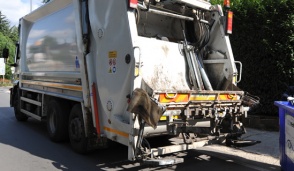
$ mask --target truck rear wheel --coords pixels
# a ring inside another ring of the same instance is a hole
[[[21,114],[20,107],[20,102],[19,89],[16,89],[16,90],[13,100],[13,105],[16,119],[18,120],[16,121],[26,121],[28,120],[28,116],[22,113]]]
[[[70,114],[69,121],[69,128],[68,126],[69,132],[69,137],[71,145],[74,150],[75,151],[79,153],[84,154],[88,152],[88,139],[85,135],[84,124],[83,119],[81,106],[80,104],[76,104],[72,109]]]
[[[54,99],[53,98],[50,102],[49,100],[47,115],[47,130],[49,134],[51,140],[55,142],[59,142],[68,139],[68,128],[67,130],[68,122],[68,118],[69,112],[67,109],[66,105],[62,104],[58,100]]]

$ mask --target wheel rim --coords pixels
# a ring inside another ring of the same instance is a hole
[[[69,133],[71,140],[77,141],[77,142],[81,141],[82,137],[82,123],[80,119],[79,118],[75,118],[71,120],[69,127]]]
[[[56,124],[56,119],[55,115],[56,117],[56,112],[54,111],[53,110],[49,118],[49,125],[51,133],[55,133],[56,129],[56,125],[57,123]]]

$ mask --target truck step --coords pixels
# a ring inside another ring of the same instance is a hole
[[[21,100],[27,102],[38,106],[42,106],[41,102],[30,99],[29,98],[21,97]]]
[[[22,109],[21,108],[21,112],[31,117],[40,121],[42,120],[42,117],[36,115],[26,110]]]
[[[143,163],[147,165],[158,166],[175,165],[173,164],[183,163],[184,161],[184,159],[182,158],[169,158],[165,159],[164,158],[160,159],[152,159],[144,160]]]

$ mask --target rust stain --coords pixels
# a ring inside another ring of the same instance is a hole
[[[168,53],[169,51],[168,47],[164,45],[163,47],[162,45],[162,50],[164,51],[165,57],[168,57]]]

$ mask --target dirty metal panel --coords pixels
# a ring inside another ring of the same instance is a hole
[[[186,79],[186,64],[184,56],[182,55],[182,51],[180,47],[180,44],[176,43],[159,40],[152,38],[148,38],[140,37],[138,42],[140,49],[141,55],[139,60],[137,60],[141,62],[140,72],[143,80],[147,85],[147,86],[153,90],[167,91],[170,90],[176,91],[177,90],[186,90],[184,91],[190,90],[189,86]]]

